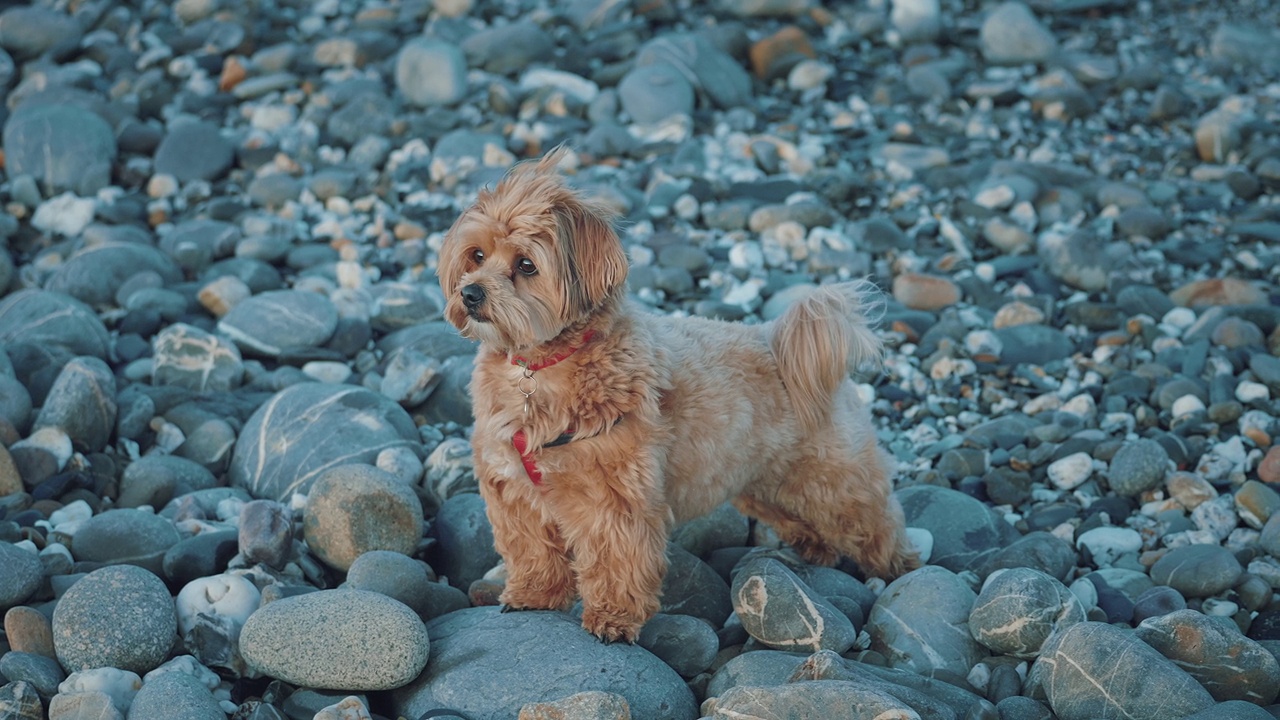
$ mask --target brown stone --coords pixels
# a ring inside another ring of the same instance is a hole
[[[24,485],[19,471],[6,447],[0,446],[0,498],[24,491]]]
[[[247,75],[247,71],[242,60],[237,56],[234,55],[227,58],[224,62],[221,74],[219,80],[219,90],[223,92],[229,92],[246,79]]]
[[[1252,322],[1236,317],[1227,317],[1217,324],[1212,331],[1211,340],[1214,344],[1229,348],[1240,348],[1254,346],[1261,346],[1264,340],[1264,336],[1260,328]]]
[[[904,273],[894,278],[892,291],[894,298],[910,309],[933,311],[953,305],[960,300],[960,291],[957,285],[946,277],[914,273]]]
[[[1280,444],[1269,449],[1257,469],[1258,478],[1265,483],[1275,484],[1280,483]]]
[[[1042,323],[1045,319],[1045,314],[1036,307],[1020,301],[1013,301],[1001,307],[997,312],[993,321],[993,328],[1000,329],[1022,325]]]
[[[772,35],[756,42],[748,52],[754,73],[761,79],[770,80],[783,76],[799,62],[805,58],[815,58],[815,52],[806,34],[798,27],[789,25],[784,27]]]
[[[42,656],[56,660],[51,622],[44,614],[30,607],[17,605],[6,612],[4,618],[4,630],[10,646],[14,652],[23,652]]]
[[[1194,308],[1213,306],[1264,304],[1268,302],[1267,293],[1247,281],[1235,278],[1212,278],[1190,282],[1172,292],[1169,297],[1178,305]]]
[[[527,703],[519,711],[518,720],[631,720],[630,706],[625,698],[617,694],[600,691],[586,691],[552,702]]]

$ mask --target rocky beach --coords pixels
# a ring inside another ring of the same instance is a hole
[[[0,3],[3,173],[0,211],[0,720],[716,719],[1263,720],[1280,716],[1280,5],[1260,0],[848,0],[43,0]],[[866,276],[884,291],[877,319],[886,361],[855,377],[890,456],[911,537],[929,564],[889,584],[846,561],[834,568],[807,566],[768,529],[726,506],[673,532],[661,611],[633,645],[598,643],[571,612],[498,613],[503,574],[472,468],[468,382],[476,347],[443,321],[434,270],[443,233],[477,193],[512,166],[563,144],[569,182],[614,209],[631,261],[628,292],[653,312],[765,323],[817,284]]]

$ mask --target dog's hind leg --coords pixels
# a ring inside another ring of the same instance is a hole
[[[807,560],[816,564],[832,565],[841,555],[850,556],[867,575],[893,579],[919,566],[918,558],[906,539],[902,511],[891,491],[891,486],[883,458],[873,442],[851,452],[835,443],[820,443],[827,437],[806,441],[811,447],[791,467],[787,477],[766,499],[757,494],[744,495],[735,501],[740,509],[768,523]]]

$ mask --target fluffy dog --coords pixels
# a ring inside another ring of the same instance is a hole
[[[745,513],[768,523],[810,562],[830,565],[847,554],[868,574],[892,578],[917,566],[870,419],[848,377],[851,366],[878,359],[882,347],[866,322],[861,285],[849,283],[823,287],[795,304],[776,322],[755,326],[699,319],[662,317],[631,307],[623,296],[629,264],[608,212],[568,188],[556,168],[561,153],[551,153],[538,162],[519,165],[456,220],[441,245],[438,276],[447,299],[445,317],[466,336],[481,341],[471,387],[476,424],[472,438],[477,476],[508,578],[501,600],[506,609],[562,609],[581,595],[584,627],[605,641],[634,641],[643,625],[659,608],[669,529],[730,500]]]

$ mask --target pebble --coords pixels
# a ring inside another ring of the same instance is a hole
[[[1210,597],[1234,586],[1243,571],[1239,562],[1229,550],[1217,545],[1189,545],[1172,549],[1158,560],[1150,569],[1151,580],[1158,584],[1172,587],[1185,597],[1198,598]]]
[[[1122,527],[1103,526],[1094,528],[1081,533],[1077,539],[1077,547],[1088,550],[1093,562],[1099,567],[1109,567],[1127,555],[1135,555],[1142,549],[1142,537],[1137,531]]]
[[[323,345],[333,334],[337,327],[338,315],[332,302],[318,294],[295,290],[279,290],[256,295],[237,304],[217,322],[218,331],[231,339],[242,351],[261,356],[275,357],[289,351]]]
[[[907,526],[928,530],[934,537],[934,548],[930,563],[957,572],[971,568],[983,560],[985,556],[1018,539],[1018,534],[1005,520],[978,501],[958,491],[931,486],[913,486],[895,492],[905,512]]]
[[[380,452],[418,442],[418,434],[413,422],[401,407],[388,398],[356,386],[306,383],[292,386],[276,394],[249,417],[237,438],[228,471],[231,486],[245,488],[251,495],[265,499],[286,500],[295,492],[306,493],[321,472],[338,465],[375,462]]]
[[[481,578],[500,562],[501,558],[493,547],[493,531],[486,514],[485,504],[480,495],[473,493],[462,493],[449,499],[440,507],[431,530],[436,542],[431,549],[429,559],[433,567],[455,587],[465,590],[475,581]]]
[[[363,553],[374,550],[387,550],[408,554],[415,550],[423,534],[423,513],[421,503],[413,490],[388,473],[375,467],[351,464],[334,467],[320,474],[311,487],[303,520],[304,539],[317,557],[333,568],[344,571]],[[370,516],[378,518],[376,522],[370,522]]]
[[[462,101],[468,90],[467,67],[466,60],[461,49],[448,42],[426,38],[416,38],[406,43],[401,49],[397,57],[395,67],[395,81],[397,90],[412,104],[420,107],[447,106]]]
[[[1191,676],[1135,636],[1113,626],[1096,622],[1083,622],[1071,626],[1048,640],[1032,670],[1027,682],[1042,689],[1055,716],[1062,718],[1124,716],[1150,719],[1185,716],[1205,709],[1213,704],[1213,698]],[[1106,687],[1107,693],[1097,693],[1098,686]]]
[[[871,638],[871,648],[885,656],[889,667],[905,669],[922,674],[932,674],[944,671],[961,678],[981,659],[984,650],[970,633],[969,617],[977,596],[960,577],[945,568],[931,565],[911,572],[889,584],[874,604],[867,618],[866,629]]]
[[[0,542],[0,598],[0,608],[8,609],[20,606],[38,590],[43,579],[43,567],[38,556],[34,553],[9,542]],[[8,622],[6,613],[6,627]]]
[[[130,509],[107,510],[82,522],[72,540],[72,553],[80,560],[102,563],[126,563],[144,568],[157,575],[163,573],[163,560],[167,551],[181,539],[179,533],[169,520],[146,511]]]
[[[758,558],[749,562],[734,574],[732,589],[734,611],[748,633],[765,646],[777,649],[798,649],[812,651],[830,649],[839,653],[850,649],[857,638],[857,632],[848,618],[810,588],[782,563],[770,558]]]
[[[6,717],[15,720],[42,720],[44,713],[43,703],[36,689],[29,683],[22,681],[12,681],[0,687],[0,712]]]
[[[684,678],[692,678],[707,670],[715,659],[720,644],[714,628],[707,622],[691,616],[658,613],[645,624],[637,640],[638,644],[662,660]]]
[[[1280,688],[1280,665],[1275,657],[1258,643],[1244,636],[1233,626],[1216,620],[1193,610],[1183,609],[1145,620],[1135,628],[1135,636],[1154,648],[1192,676],[1218,701],[1241,700],[1264,706],[1273,703]]]
[[[233,166],[235,150],[233,145],[225,138],[217,125],[202,121],[190,121],[172,125],[155,150],[154,168],[156,172],[170,175],[182,183],[194,181],[214,181],[219,179]]]
[[[1107,477],[1113,489],[1119,494],[1126,496],[1135,496],[1162,485],[1171,463],[1167,452],[1161,444],[1153,440],[1141,439],[1121,446],[1111,461]]]
[[[1013,65],[1025,63],[1042,63],[1050,59],[1057,48],[1057,43],[1053,35],[1035,16],[1026,5],[1020,2],[1006,2],[993,9],[983,22],[980,31],[981,50],[985,59],[992,63]]]
[[[25,606],[15,606],[9,608],[4,616],[4,629],[6,638],[12,650],[16,652],[29,653],[51,658],[56,658],[53,642],[50,619],[35,609]]]
[[[239,651],[238,639],[245,622],[261,603],[261,594],[255,585],[243,576],[223,574],[199,577],[186,584],[180,591],[175,599],[179,634],[185,647],[195,659],[209,667],[225,668],[243,675],[248,669]]]
[[[694,88],[680,70],[665,61],[636,67],[623,77],[618,86],[618,96],[623,109],[633,122],[647,125],[657,123],[675,115],[691,115],[694,107]]]
[[[917,310],[936,311],[955,304],[960,301],[960,290],[952,281],[943,277],[912,273],[896,276],[893,285],[893,297],[909,308]]]
[[[226,715],[208,688],[195,678],[182,672],[165,672],[148,677],[130,705],[128,717],[140,720],[159,720],[176,717],[192,720],[222,720]]]
[[[1071,592],[1057,579],[1031,568],[1015,568],[994,573],[989,576],[973,605],[968,621],[969,630],[977,641],[995,653],[1027,659],[1036,658],[1041,647],[1052,633],[1086,619],[1085,609]]]
[[[67,190],[89,198],[110,184],[112,165],[118,154],[115,134],[106,121],[91,110],[71,104],[51,103],[28,103],[18,107],[5,122],[3,130],[3,144],[6,149],[6,169],[11,176],[30,175],[50,194]]]
[[[146,570],[128,564],[99,569],[81,578],[62,595],[53,613],[52,624],[55,652],[62,667],[73,673],[94,668],[115,668],[143,674],[158,666],[167,656],[176,636],[177,620],[172,598],[160,579]]]
[[[520,708],[518,720],[628,720],[632,717],[629,705],[624,697],[615,693],[599,691],[587,691],[574,694],[556,701],[527,703]]]
[[[240,512],[238,540],[239,553],[248,563],[263,563],[273,568],[283,570],[291,554],[294,535],[292,514],[287,507],[269,500],[256,500],[246,504]]]
[[[339,690],[387,690],[400,687],[416,678],[425,666],[431,644],[427,630],[415,613],[398,601],[378,593],[340,589],[319,591],[281,599],[264,605],[249,617],[240,633],[240,649],[249,666],[256,671],[298,685]],[[368,638],[379,638],[379,643],[370,643]]]

